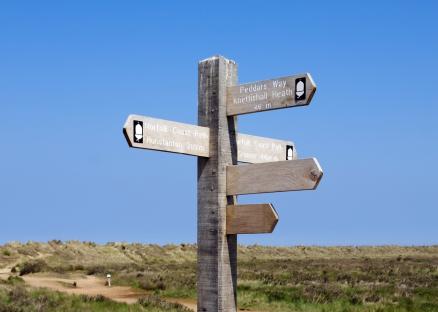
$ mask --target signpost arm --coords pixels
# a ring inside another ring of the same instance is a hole
[[[197,241],[198,245],[198,267],[197,282],[198,311],[217,312],[236,312],[237,264],[237,235],[226,235],[226,213],[227,205],[235,205],[235,196],[227,196],[226,187],[226,169],[228,165],[237,164],[236,117],[227,117],[226,107],[227,87],[237,84],[237,64],[218,55],[200,62],[198,68],[198,125],[210,128],[210,158],[198,157],[198,187],[197,191],[198,227]]]

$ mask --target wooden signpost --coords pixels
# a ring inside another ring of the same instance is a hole
[[[237,283],[237,234],[271,233],[278,221],[278,215],[271,204],[238,205],[236,195],[258,193],[309,190],[316,188],[323,174],[320,166],[315,158],[298,160],[295,145],[290,141],[284,141],[237,133],[237,115],[275,109],[306,105],[310,103],[316,89],[310,74],[304,74],[245,84],[237,85],[237,64],[219,55],[199,62],[198,71],[198,126],[137,115],[130,115],[124,125],[123,132],[130,147],[193,155],[198,157],[198,233],[197,238],[198,248],[197,293],[198,301],[197,310],[205,312],[235,312],[237,305],[236,287]]]

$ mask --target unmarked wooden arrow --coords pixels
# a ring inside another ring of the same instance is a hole
[[[309,159],[282,161],[265,163],[230,166],[227,167],[227,195],[251,194],[277,192],[307,190],[311,190],[316,188],[323,174],[323,172],[318,162],[314,157]]]
[[[309,104],[316,90],[316,86],[309,73],[304,74],[278,78],[233,86],[227,88],[227,115],[229,116],[256,112],[283,108],[307,105]]]
[[[228,205],[226,215],[226,234],[246,234],[269,233],[273,231],[278,221],[278,215],[274,208],[271,204],[250,204],[246,205]]]

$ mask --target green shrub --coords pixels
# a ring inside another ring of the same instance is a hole
[[[91,275],[102,274],[106,273],[108,271],[105,267],[97,265],[98,266],[93,266],[86,268],[86,271],[87,275]]]
[[[52,240],[51,240],[47,243],[50,245],[62,245],[62,241],[60,240],[54,239]]]
[[[73,267],[74,272],[75,271],[84,271],[85,269],[83,265],[79,264],[75,265]]]
[[[102,295],[91,296],[89,295],[80,295],[80,297],[81,301],[86,302],[111,302],[112,300]]]
[[[47,264],[42,260],[33,260],[23,263],[20,267],[20,276],[21,276],[32,273],[36,273],[44,271],[46,268],[47,270]]]
[[[8,284],[15,285],[19,284],[23,284],[24,282],[24,281],[21,277],[17,276],[9,276],[7,280]]]
[[[155,308],[162,309],[167,311],[184,312],[193,312],[192,310],[187,308],[182,305],[177,303],[173,303],[162,300],[161,298],[157,296],[152,295],[140,299],[139,298],[138,303],[144,307],[149,308]]]
[[[141,278],[143,279],[140,279],[138,284],[139,288],[146,290],[152,291],[153,290],[165,290],[166,288],[166,287],[165,283],[161,280],[152,280],[145,278]]]

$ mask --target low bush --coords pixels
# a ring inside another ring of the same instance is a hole
[[[47,264],[42,260],[33,260],[31,261],[25,262],[21,265],[20,266],[20,276],[21,276],[32,273],[36,273],[44,271],[46,268],[47,270]]]
[[[152,280],[148,278],[141,278],[138,283],[139,288],[146,290],[152,291],[153,290],[164,290],[166,289],[166,285],[163,280],[160,279]]]
[[[81,301],[86,302],[111,302],[112,300],[102,295],[97,295],[93,296],[87,295],[80,295],[80,297]]]
[[[95,266],[87,267],[86,270],[87,275],[91,275],[102,274],[106,273],[108,270],[104,266],[100,266],[99,265]]]
[[[23,284],[24,282],[24,281],[21,277],[17,276],[9,276],[7,280],[7,283],[13,285]]]
[[[182,305],[177,303],[173,303],[162,300],[161,298],[157,296],[152,295],[140,299],[139,298],[138,303],[144,307],[149,308],[155,308],[162,309],[166,311],[179,312],[193,312],[192,310],[187,308]]]
[[[52,239],[54,240],[51,240],[47,243],[50,245],[62,245],[62,241],[57,239]]]

